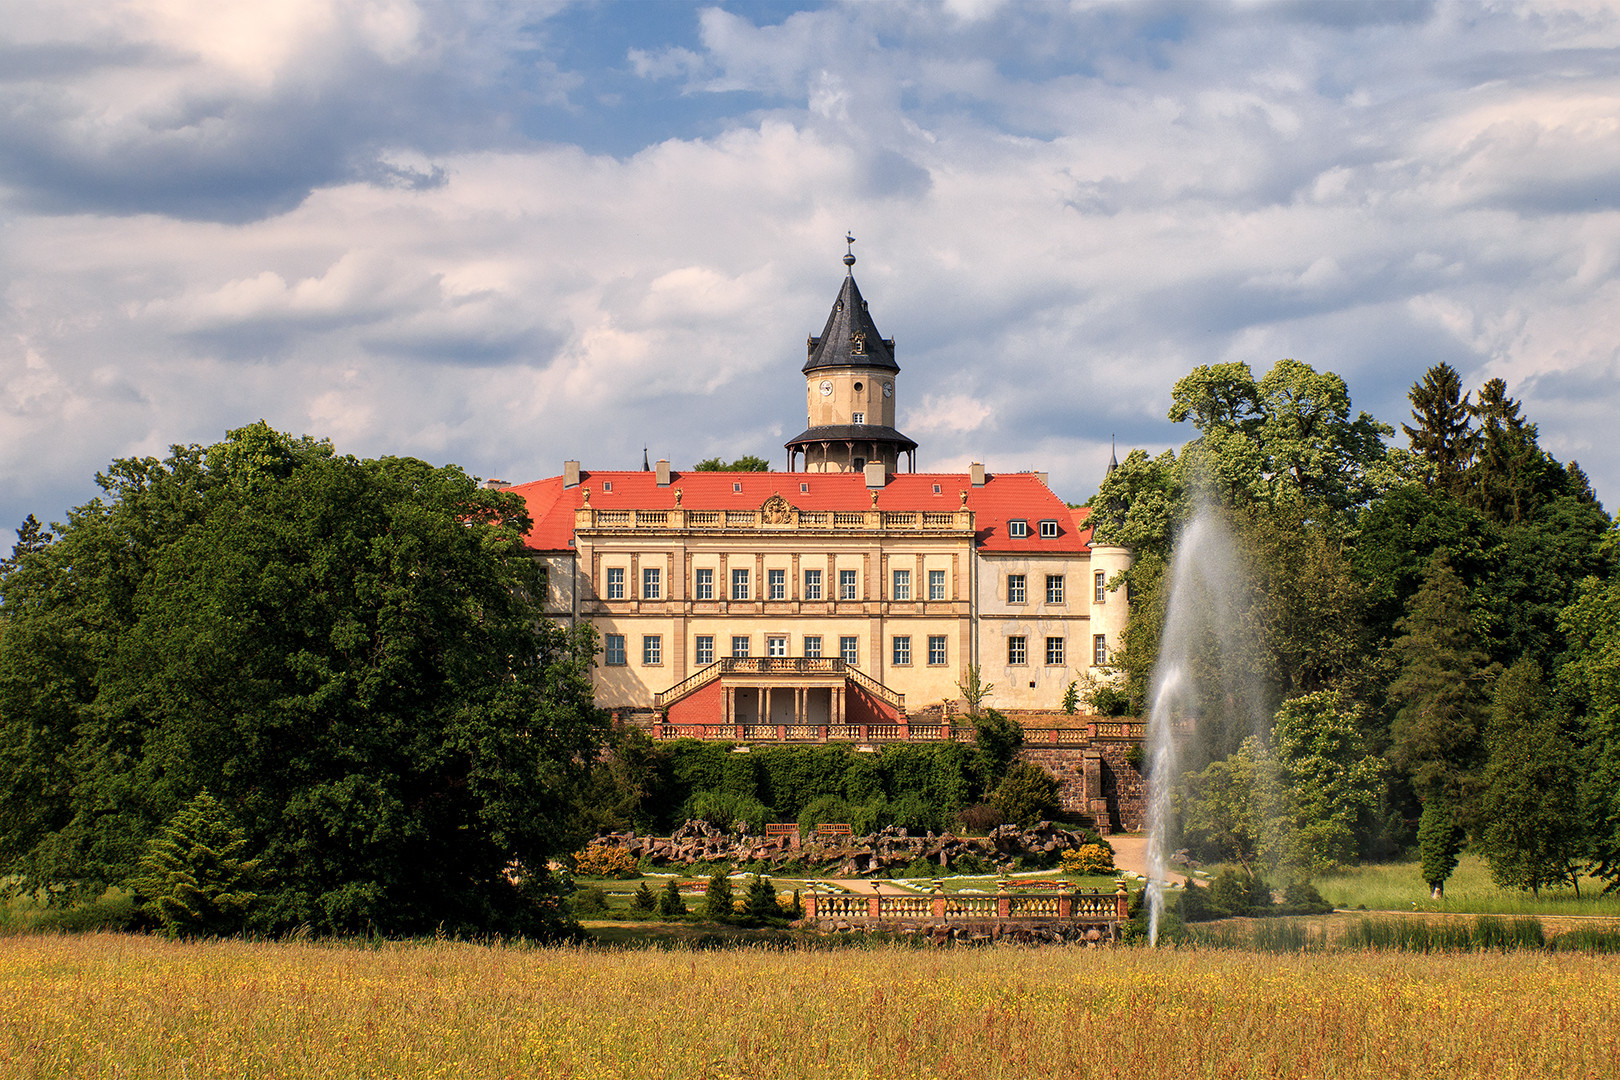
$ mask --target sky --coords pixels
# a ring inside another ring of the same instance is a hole
[[[682,469],[705,457],[757,454],[785,467],[783,443],[805,427],[804,337],[820,331],[842,280],[845,230],[857,237],[855,274],[881,332],[896,339],[898,427],[917,442],[920,471],[1044,469],[1063,498],[1089,498],[1112,452],[1178,446],[1194,434],[1166,419],[1172,385],[1198,365],[1242,361],[1258,376],[1287,356],[1344,377],[1356,407],[1396,427],[1410,416],[1406,393],[1431,364],[1450,362],[1471,388],[1501,376],[1560,461],[1578,460],[1612,510],[1620,479],[1620,10],[1601,3],[994,3],[547,3],[285,0],[259,5],[200,0],[0,0],[0,530],[33,513],[49,523],[97,494],[93,476],[115,458],[157,455],[261,419],[360,456],[409,455],[515,483],[556,474],[570,457],[593,469],[640,467],[643,450]]]

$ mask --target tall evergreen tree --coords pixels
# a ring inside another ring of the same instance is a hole
[[[1508,395],[1505,381],[1498,378],[1485,383],[1471,412],[1479,422],[1479,449],[1470,484],[1472,499],[1479,508],[1502,523],[1517,524],[1528,520],[1548,493],[1546,489],[1557,482],[1557,467],[1541,451],[1537,442],[1537,427],[1520,415],[1520,403]]]
[[[230,934],[240,929],[257,895],[260,860],[246,858],[247,842],[243,830],[232,821],[224,806],[205,790],[190,799],[152,840],[131,883],[146,913],[161,923],[168,937]]]
[[[1479,440],[1471,422],[1472,412],[1470,395],[1462,392],[1458,372],[1448,364],[1442,363],[1432,366],[1408,394],[1416,427],[1402,424],[1413,451],[1428,467],[1428,486],[1461,497]]]
[[[1540,666],[1529,657],[1514,664],[1498,679],[1487,734],[1488,759],[1481,791],[1481,847],[1498,885],[1528,889],[1539,895],[1539,888],[1574,880],[1573,866],[1580,853],[1582,837],[1577,804],[1578,762],[1555,709],[1549,708]]]

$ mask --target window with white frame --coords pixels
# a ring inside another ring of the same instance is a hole
[[[1007,578],[1007,602],[1021,604],[1026,602],[1026,594],[1025,575],[1019,574],[1009,574]]]
[[[735,568],[731,570],[731,600],[747,600],[750,596],[750,570]]]
[[[847,601],[858,599],[857,584],[857,570],[839,570],[839,586],[840,590],[839,599]]]
[[[822,571],[818,569],[806,569],[804,573],[804,585],[803,598],[808,601],[818,601],[822,599]]]
[[[803,654],[806,658],[819,659],[822,655],[822,638],[818,636],[806,635],[803,640],[804,644]]]
[[[694,662],[699,665],[708,665],[714,663],[715,657],[715,639],[713,635],[697,635],[695,639],[694,656]]]
[[[786,600],[785,570],[779,569],[767,569],[768,600]]]
[[[609,666],[624,666],[627,661],[626,656],[625,637],[621,634],[605,634],[604,639],[604,663]]]
[[[1021,666],[1027,664],[1027,639],[1023,636],[1010,636],[1008,640],[1008,665]]]
[[[714,570],[709,568],[699,568],[694,571],[694,600],[714,600]]]
[[[1045,582],[1046,604],[1060,604],[1064,602],[1064,577],[1060,575],[1046,575]]]
[[[734,635],[731,639],[731,656],[737,658],[747,658],[750,653],[750,637],[743,635]]]
[[[1012,538],[1026,538],[1028,535],[1028,525],[1026,520],[1022,519],[1013,519],[1008,521],[1008,535]]]
[[[892,663],[897,666],[908,666],[911,662],[911,640],[909,636],[897,636],[892,639]]]
[[[643,635],[643,652],[642,665],[647,666],[661,665],[662,661],[661,635]]]
[[[773,658],[785,658],[788,654],[788,637],[781,635],[768,635],[766,639],[767,649],[767,656]]]
[[[655,600],[661,598],[661,570],[657,568],[642,568],[642,599]]]
[[[1039,521],[1039,534],[1041,538],[1047,539],[1056,538],[1058,535],[1058,524],[1056,520],[1047,519]]]
[[[891,599],[898,601],[909,601],[911,597],[911,571],[904,569],[894,569],[892,573],[892,588]]]
[[[927,661],[930,666],[940,666],[948,664],[948,639],[946,635],[929,635],[928,640],[928,650]]]
[[[1107,647],[1106,636],[1102,634],[1096,634],[1093,640],[1093,666],[1105,666],[1107,662]]]
[[[846,663],[852,666],[858,666],[858,636],[841,636],[840,640],[840,657]]]
[[[1106,599],[1106,572],[1102,571],[1098,571],[1094,573],[1094,602],[1100,604],[1105,603]]]
[[[1062,666],[1065,662],[1064,657],[1064,637],[1046,637],[1045,642],[1045,661],[1046,665]]]
[[[864,412],[854,412],[852,415],[852,423],[858,425],[863,425],[865,422],[865,416]]]
[[[928,599],[932,601],[942,601],[948,599],[946,571],[942,570],[928,570]]]
[[[620,600],[625,598],[625,584],[626,570],[621,567],[611,567],[606,569],[606,598],[610,600]]]

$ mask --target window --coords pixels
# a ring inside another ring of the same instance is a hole
[[[1045,664],[1050,665],[1061,666],[1065,663],[1064,658],[1064,639],[1060,637],[1046,637],[1045,642]]]
[[[661,643],[661,635],[644,635],[643,640],[643,652],[642,665],[647,666],[654,666],[662,664]]]
[[[606,570],[606,587],[607,599],[614,600],[624,599],[625,593],[625,569],[621,567],[613,567]]]
[[[946,586],[946,570],[928,570],[928,599],[932,601],[941,601],[947,599]]]
[[[1028,528],[1027,521],[1022,519],[1013,519],[1008,521],[1008,533],[1010,538],[1026,538],[1028,535]]]
[[[1100,634],[1094,635],[1093,644],[1093,666],[1105,666],[1107,662],[1107,644],[1105,635]]]
[[[605,650],[605,663],[609,666],[622,666],[626,664],[625,636],[621,634],[606,634],[604,638]]]
[[[852,415],[852,423],[858,425],[863,425],[865,422],[865,416],[864,412],[854,412]]]
[[[1094,573],[1094,599],[1096,603],[1101,604],[1106,602],[1106,572],[1102,571],[1098,571]]]
[[[695,600],[714,600],[714,570],[705,568],[695,569]]]
[[[939,666],[948,664],[947,643],[947,637],[943,635],[930,635],[928,639],[928,650],[927,661],[930,666]]]
[[[800,493],[809,493],[809,484],[806,482],[800,482]]]
[[[698,635],[695,640],[694,658],[696,664],[705,665],[714,663],[714,648],[715,640],[712,635]]]
[[[746,569],[731,569],[731,599],[736,600],[749,600],[750,571]]]
[[[1025,575],[1019,574],[1017,575],[1008,575],[1007,582],[1007,602],[1012,603],[1026,603]]]
[[[1062,604],[1064,600],[1064,579],[1062,575],[1046,575],[1045,580],[1046,603],[1051,604]]]
[[[862,457],[853,457],[852,471],[859,472],[863,471],[866,463],[866,459]]]
[[[805,570],[804,575],[804,583],[803,596],[805,600],[817,601],[822,599],[822,570]]]
[[[767,571],[768,599],[773,600],[786,600],[785,570],[772,569]]]
[[[741,493],[742,489],[742,485],[740,481],[733,481],[733,493]]]
[[[767,646],[767,657],[784,658],[788,655],[788,640],[786,636],[767,636],[766,642]]]
[[[1041,520],[1039,523],[1039,534],[1041,538],[1049,539],[1058,537],[1058,524],[1056,520]]]
[[[941,494],[941,485],[936,483],[932,485],[932,493],[936,495]]]
[[[839,570],[840,600],[858,600],[857,589],[857,572],[853,570]]]
[[[898,601],[911,600],[911,574],[909,570],[898,570],[893,570],[893,585],[891,599]]]
[[[1023,666],[1027,663],[1026,637],[1022,636],[1008,637],[1008,661],[1009,665]]]
[[[858,638],[854,636],[844,636],[839,638],[840,644],[840,657],[846,663],[852,666],[858,666]]]
[[[804,649],[803,654],[806,658],[817,659],[821,658],[822,652],[822,638],[819,636],[805,636],[803,640],[804,642]]]
[[[897,636],[892,639],[892,663],[897,666],[908,666],[911,662],[911,640],[909,636]]]
[[[749,655],[750,639],[748,636],[733,636],[731,639],[731,656],[737,658],[747,658]]]
[[[604,481],[603,484],[602,489],[604,493],[611,493],[612,489],[612,485],[611,481]]]
[[[643,568],[642,573],[642,599],[655,600],[661,598],[661,570],[657,568]]]

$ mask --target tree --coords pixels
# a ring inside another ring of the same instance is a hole
[[[1072,680],[1065,690],[1062,701],[1062,707],[1065,714],[1070,715],[1076,714],[1079,702],[1079,689],[1078,680]]]
[[[1469,807],[1480,760],[1490,672],[1487,655],[1478,646],[1468,599],[1459,578],[1439,553],[1429,562],[1420,591],[1414,596],[1400,625],[1405,634],[1394,644],[1401,666],[1399,676],[1389,688],[1390,699],[1399,707],[1392,726],[1391,759],[1409,775],[1414,789],[1425,801],[1442,800],[1457,810]]]
[[[969,664],[964,667],[963,675],[958,685],[967,708],[967,715],[971,718],[978,718],[982,704],[994,689],[994,684],[981,681],[981,668],[975,664]]]
[[[659,895],[654,893],[647,882],[643,880],[632,898],[632,905],[635,910],[645,912],[651,912],[657,909],[659,901]]]
[[[1431,889],[1431,899],[1443,898],[1444,884],[1456,867],[1464,835],[1453,806],[1442,797],[1434,797],[1424,802],[1418,833],[1422,876]]]
[[[728,874],[724,867],[714,873],[709,880],[705,895],[703,913],[705,918],[714,921],[728,922],[734,917],[733,896]]]
[[[1057,780],[1042,768],[1030,762],[1019,761],[1012,764],[989,798],[989,802],[1009,821],[1026,828],[1041,820],[1049,820],[1057,814],[1059,808]]]
[[[756,873],[751,881],[745,901],[747,914],[753,918],[780,918],[783,913],[777,898],[775,889],[771,880]]]
[[[328,444],[286,436],[261,423],[235,431],[215,447],[176,447],[167,460],[119,460],[99,479],[106,496],[74,511],[57,539],[7,578],[0,643],[0,703],[8,762],[21,766],[0,779],[0,833],[10,868],[38,882],[75,883],[87,892],[132,879],[150,839],[192,796],[206,789],[230,809],[268,875],[249,928],[270,931],[305,923],[324,931],[426,932],[436,929],[544,933],[560,910],[547,859],[574,849],[572,804],[606,727],[590,696],[590,631],[566,632],[539,614],[537,568],[521,543],[529,524],[521,498],[483,488],[462,471],[398,457],[364,461],[336,455]]]
[[[1337,691],[1326,691],[1286,700],[1276,715],[1274,730],[1280,777],[1286,789],[1291,828],[1289,862],[1308,875],[1332,872],[1355,858],[1355,827],[1360,814],[1376,806],[1383,769],[1381,761],[1364,751],[1360,732],[1366,725],[1365,706],[1347,701]]]
[[[1024,741],[1024,734],[1021,726],[993,708],[975,719],[976,744],[987,764],[991,778],[1003,777]]]
[[[671,878],[659,895],[658,904],[658,910],[660,915],[667,918],[686,914],[687,910],[684,899],[681,895],[675,878]]]
[[[1187,779],[1183,801],[1183,836],[1186,843],[1209,861],[1225,860],[1239,863],[1246,872],[1254,872],[1260,864],[1278,864],[1285,856],[1286,805],[1277,778],[1277,764],[1270,750],[1258,739],[1250,735],[1230,756],[1213,762]]]
[[[1462,393],[1459,375],[1449,364],[1442,363],[1432,366],[1408,394],[1417,426],[1402,425],[1412,450],[1427,468],[1426,484],[1454,497],[1463,496],[1479,442],[1478,433],[1472,428],[1470,394]]]
[[[258,897],[255,890],[260,860],[243,858],[248,845],[242,829],[232,822],[224,807],[205,790],[190,799],[150,842],[132,884],[146,914],[161,924],[168,938],[231,934],[242,928],[248,909]]]
[[[1583,583],[1575,601],[1562,613],[1560,624],[1570,644],[1567,657],[1559,672],[1559,687],[1577,713],[1582,751],[1579,767],[1581,817],[1593,875],[1605,882],[1605,892],[1620,888],[1620,574],[1611,574],[1607,579],[1589,578]]]
[[[17,531],[17,540],[12,549],[10,556],[0,562],[0,579],[21,563],[24,557],[47,547],[54,539],[53,534],[46,530],[31,512]]]
[[[707,471],[730,472],[770,472],[770,462],[766,459],[750,455],[744,455],[729,463],[717,457],[713,457],[700,461],[694,466],[693,471],[702,472]]]
[[[1487,734],[1488,760],[1482,785],[1480,845],[1498,886],[1528,889],[1538,895],[1540,887],[1575,880],[1573,866],[1580,852],[1582,836],[1577,805],[1578,764],[1569,739],[1554,709],[1548,707],[1540,666],[1529,657],[1514,664],[1498,679]]]

